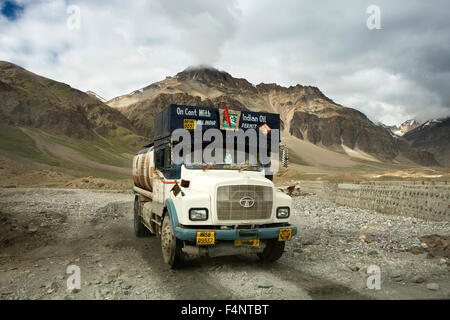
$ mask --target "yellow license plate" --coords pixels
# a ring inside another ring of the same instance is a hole
[[[258,239],[253,239],[249,240],[235,240],[234,243],[235,246],[242,246],[255,247],[259,247],[260,245],[260,240]]]
[[[292,237],[292,229],[281,229],[280,228],[279,233],[278,241],[286,241],[291,239]]]
[[[214,245],[215,241],[215,233],[212,231],[200,231],[198,232],[197,233],[197,237],[196,241],[197,245]]]
[[[194,119],[184,119],[183,122],[183,128],[187,130],[195,130],[196,128],[196,120]]]

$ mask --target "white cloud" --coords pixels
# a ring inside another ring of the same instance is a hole
[[[115,1],[74,1],[70,3],[79,6],[81,11],[81,28],[77,30],[70,30],[66,23],[69,16],[66,12],[68,4],[61,0],[37,2],[26,2],[23,17],[12,23],[0,17],[0,59],[16,63],[36,73],[65,82],[82,90],[93,90],[106,97],[110,98],[149,84],[180,71],[189,65],[205,61],[212,64],[219,59],[221,46],[233,32],[235,13],[231,4],[204,10],[200,9],[205,5],[204,1],[189,2],[178,6],[172,1],[135,1],[131,2]],[[230,10],[229,18],[223,11]],[[189,8],[191,12],[186,13],[185,8]]]
[[[443,84],[450,82],[449,43],[444,41],[450,32],[450,24],[445,14],[449,5],[445,1],[429,4],[421,2],[404,1],[394,2],[380,0],[382,30],[369,31],[366,27],[366,9],[370,1],[319,2],[295,1],[278,2],[265,0],[214,1],[206,0],[184,1],[167,0],[105,1],[21,0],[25,7],[22,17],[13,22],[0,15],[0,59],[16,63],[34,72],[69,84],[81,90],[92,90],[108,99],[142,87],[176,73],[193,64],[209,64],[255,83],[274,82],[287,86],[298,84],[318,86],[323,92],[338,103],[361,110],[373,120],[390,124],[403,122],[407,118],[415,117],[420,120],[449,114],[450,94]],[[78,5],[81,10],[81,30],[68,30],[66,23],[68,18],[67,5]]]

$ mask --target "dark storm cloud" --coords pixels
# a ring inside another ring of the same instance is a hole
[[[248,18],[242,24],[239,42],[247,42],[249,47],[259,48],[254,50],[257,60],[265,64],[268,59],[268,70],[274,69],[278,70],[278,76],[274,80],[283,82],[287,85],[297,83],[317,85],[336,101],[359,109],[368,114],[375,121],[395,122],[402,121],[406,117],[416,117],[420,120],[450,115],[449,85],[450,81],[449,67],[450,3],[442,1],[421,2],[417,1],[322,1],[313,3],[309,1],[298,1],[287,4],[270,1],[259,2],[253,6],[247,5],[243,10],[243,16]],[[381,11],[381,30],[369,30],[366,25],[368,15],[366,10],[369,5],[377,5]],[[263,81],[264,73],[256,79]],[[276,71],[271,74],[277,75]]]
[[[69,31],[66,26],[68,2],[61,0],[37,1],[21,0],[15,2],[26,7],[19,20],[11,21],[0,15],[0,59],[16,62],[33,71],[71,84],[83,90],[92,90],[109,98],[137,89],[176,73],[191,65],[208,64],[229,72],[234,76],[246,78],[253,83],[276,82],[286,86],[300,84],[317,86],[328,96],[340,104],[361,110],[373,120],[393,124],[413,117],[422,120],[450,115],[450,2],[442,0],[428,1],[345,0],[339,1],[288,1],[254,0],[218,1],[203,0],[183,1],[168,0],[104,1],[73,0],[69,3],[80,6],[82,22],[80,31]],[[369,15],[366,11],[369,5],[377,5],[381,11],[381,30],[369,30],[366,25]]]

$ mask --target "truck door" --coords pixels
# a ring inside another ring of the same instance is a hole
[[[176,168],[173,164],[171,159],[172,155],[171,148],[170,144],[165,144],[155,149],[155,157],[154,161],[155,165],[154,184],[155,193],[154,197],[154,201],[164,203],[167,196],[169,196],[170,189],[172,188],[173,180],[177,178],[177,172]]]
[[[154,193],[153,194],[153,201],[155,201],[163,204],[165,199],[164,189],[164,181],[165,183],[164,175],[164,171],[166,160],[166,154],[167,154],[166,150],[167,148],[163,145],[155,149],[154,156],[154,161],[155,167],[153,177],[154,177],[153,182]]]

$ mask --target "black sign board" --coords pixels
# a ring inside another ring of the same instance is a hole
[[[273,129],[280,129],[280,118],[279,114],[256,112],[234,110],[233,108],[214,108],[191,106],[177,105],[173,104],[158,114],[155,118],[155,131],[154,140],[164,139],[170,136],[174,130],[178,129],[195,130],[200,128],[204,131],[213,128],[223,130],[236,130],[241,129],[245,131],[249,129],[259,130],[260,132],[269,137],[270,133]]]

